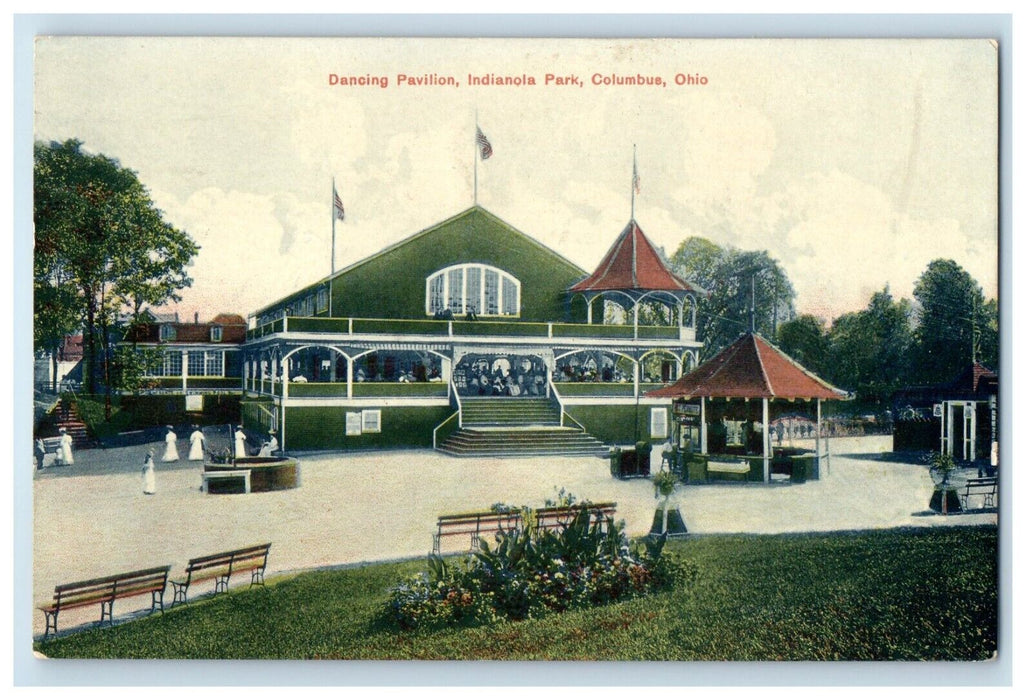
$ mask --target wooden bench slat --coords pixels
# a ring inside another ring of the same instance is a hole
[[[38,608],[45,613],[46,620],[45,637],[52,631],[57,634],[57,617],[61,610],[82,607],[99,603],[101,607],[101,623],[106,617],[111,623],[114,600],[129,598],[151,593],[152,597],[151,612],[158,606],[164,613],[163,596],[171,566],[144,569],[64,584],[55,585],[53,602]]]
[[[233,574],[248,572],[252,574],[251,585],[264,585],[264,575],[271,543],[266,543],[193,558],[189,561],[185,571],[185,579],[172,581],[174,592],[173,605],[185,601],[189,586],[194,582],[214,579],[216,583],[216,593],[228,590],[229,580]]]

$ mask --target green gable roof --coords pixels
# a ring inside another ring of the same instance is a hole
[[[586,271],[477,205],[453,217],[417,233],[320,281],[282,299],[258,311],[257,315],[274,312],[297,299],[313,293],[330,282],[333,286],[333,316],[338,317],[425,318],[426,278],[434,273],[449,266],[466,263],[480,263],[504,270],[521,282],[521,311],[519,319],[526,321],[559,321],[565,318],[565,292],[569,286],[586,276]]]

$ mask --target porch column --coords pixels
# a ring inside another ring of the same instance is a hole
[[[766,484],[770,479],[770,445],[768,400],[765,396],[762,400],[763,443],[763,480]]]
[[[282,397],[285,402],[288,397],[288,389],[290,377],[289,376],[289,359],[281,356],[280,361],[280,365],[282,388]]]
[[[641,366],[639,361],[637,358],[633,360],[634,370],[634,382],[633,389],[635,397],[638,397],[639,393],[640,378]]]
[[[188,370],[188,351],[184,350],[181,350],[181,384],[183,393],[186,394],[188,381],[187,382]]]
[[[354,361],[351,355],[346,355],[346,372],[347,376],[346,383],[346,397],[351,400],[353,393],[353,365]]]
[[[242,390],[247,392],[248,386],[248,382],[250,367],[250,360],[246,357],[242,362]]]
[[[639,304],[637,300],[633,307],[634,338],[637,339],[638,337],[639,313]]]
[[[701,408],[701,453],[705,455],[708,453],[708,446],[707,442],[708,438],[706,416],[706,396],[700,396]]]

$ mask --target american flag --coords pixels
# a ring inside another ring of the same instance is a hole
[[[492,147],[486,136],[483,133],[478,126],[476,129],[476,145],[479,146],[481,159],[485,160],[491,157],[493,153]]]
[[[639,175],[637,169],[637,160],[633,160],[633,172],[632,185],[635,193],[640,193],[640,180]]]
[[[345,213],[342,201],[336,190],[335,186],[333,189],[333,206],[336,219],[343,221],[345,220]]]

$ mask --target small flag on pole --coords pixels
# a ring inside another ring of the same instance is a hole
[[[635,193],[640,193],[640,180],[639,175],[637,169],[637,160],[633,160],[633,178],[632,185]]]
[[[338,220],[345,221],[345,213],[342,201],[334,186],[333,193],[333,205],[335,218]]]
[[[483,133],[478,126],[476,129],[476,144],[480,149],[480,154],[481,160],[486,160],[492,156],[493,150],[491,145],[487,138]]]

